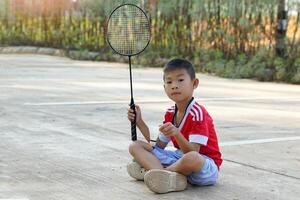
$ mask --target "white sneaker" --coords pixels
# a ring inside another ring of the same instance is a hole
[[[144,180],[149,189],[156,193],[165,193],[175,191],[181,191],[186,189],[187,185],[187,180],[186,176],[176,172],[173,172],[165,170],[157,169],[152,169],[154,170],[150,170],[144,175]]]
[[[127,171],[129,175],[137,180],[144,180],[144,176],[147,171],[139,165],[136,161],[133,161],[127,165]]]

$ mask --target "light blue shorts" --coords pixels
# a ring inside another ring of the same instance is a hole
[[[205,186],[209,185],[213,185],[217,182],[219,172],[217,167],[214,161],[210,158],[204,155],[200,154],[205,160],[205,162],[203,167],[200,171],[196,172],[194,172],[188,176],[187,177],[189,183],[195,185]],[[181,158],[183,156],[183,152],[180,150],[173,151],[169,150],[162,149],[156,146],[153,146],[152,154],[154,154],[159,160],[163,166],[167,166],[171,165]]]

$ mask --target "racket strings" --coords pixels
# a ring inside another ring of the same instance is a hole
[[[123,55],[134,55],[140,53],[146,47],[149,42],[150,38],[150,29],[148,20],[144,13],[138,8],[134,6],[127,5],[122,7],[118,9],[112,14],[108,23],[108,40],[113,49],[119,53]]]

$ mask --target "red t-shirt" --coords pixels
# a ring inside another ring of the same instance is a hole
[[[203,106],[199,105],[193,98],[187,108],[184,116],[180,124],[177,126],[184,137],[190,142],[197,143],[201,145],[199,153],[209,157],[214,160],[219,169],[222,162],[221,154],[219,149],[217,136],[214,127],[213,120]],[[175,106],[171,106],[173,107],[167,109],[164,118],[164,123],[169,122],[174,124],[174,116],[176,112]],[[169,142],[171,140],[173,144],[176,148],[180,149],[180,148],[176,141],[175,137],[172,136],[169,138],[160,133],[159,139],[165,142]]]

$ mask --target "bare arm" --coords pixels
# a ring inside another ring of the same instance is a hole
[[[150,132],[148,127],[144,121],[142,119],[138,124],[137,122],[137,126],[146,140],[148,141],[146,142],[150,142]]]
[[[191,152],[189,151],[194,151],[199,152],[200,148],[201,145],[196,143],[192,143],[187,140],[186,141],[186,137],[185,139],[184,136],[180,133],[175,135],[176,141],[180,148],[183,152],[184,153]]]

